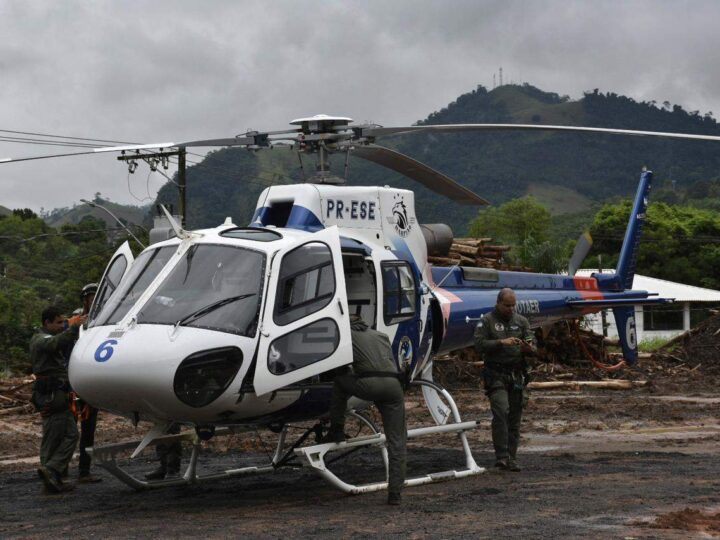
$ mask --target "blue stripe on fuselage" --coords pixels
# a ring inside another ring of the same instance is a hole
[[[392,344],[392,350],[398,369],[402,369],[397,355],[401,339],[406,336],[411,340],[413,351],[413,356],[410,368],[412,370],[421,358],[420,353],[424,354],[427,350],[430,344],[430,334],[432,330],[429,324],[425,325],[423,336],[420,335],[421,316],[420,309],[425,309],[429,310],[430,306],[423,306],[420,300],[419,285],[422,281],[422,277],[421,270],[417,263],[413,254],[404,240],[397,238],[392,240],[394,249],[391,251],[398,259],[409,263],[412,269],[417,284],[416,293],[416,318],[398,323],[397,328]]]
[[[443,283],[442,289],[458,297],[462,301],[452,303],[446,334],[438,352],[443,353],[468,347],[473,345],[473,334],[478,320],[466,322],[465,318],[477,319],[494,308],[497,299],[498,287],[493,288],[445,287]],[[528,319],[533,328],[567,318],[577,318],[583,311],[570,307],[565,303],[569,300],[585,300],[584,294],[576,290],[552,290],[514,289],[519,306],[533,310],[537,306],[536,313],[520,311]],[[603,293],[603,298],[610,300],[624,298],[647,298],[647,291],[626,291],[621,293]],[[594,308],[593,313],[600,310]]]
[[[323,224],[313,212],[303,206],[297,205],[293,205],[286,224],[281,226],[312,232],[316,232],[325,228]],[[255,210],[250,226],[267,226],[271,209],[270,207],[262,207]]]

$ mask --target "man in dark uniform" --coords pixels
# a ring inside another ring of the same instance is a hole
[[[58,308],[50,306],[41,313],[42,327],[31,339],[29,347],[33,373],[36,377],[32,400],[42,417],[42,439],[40,453],[41,466],[37,471],[48,492],[57,493],[70,490],[75,486],[62,482],[61,475],[71,461],[78,439],[78,433],[75,419],[69,408],[69,389],[67,367],[63,351],[77,339],[79,326],[85,321],[85,316],[75,316],[68,320],[68,328],[64,331],[65,321]]]
[[[523,355],[535,352],[535,341],[526,318],[514,312],[516,304],[516,297],[512,289],[504,288],[499,292],[495,309],[482,317],[475,330],[475,348],[482,356],[485,362],[483,375],[485,391],[490,401],[492,416],[492,435],[497,467],[504,470],[520,471],[516,456],[520,436],[519,431],[523,408],[527,398],[526,386],[529,381],[527,366]]]
[[[345,441],[344,426],[347,401],[352,395],[375,403],[381,414],[388,452],[389,465],[388,504],[399,505],[401,500],[401,490],[404,484],[406,472],[406,441],[407,433],[405,419],[404,394],[392,353],[390,343],[386,335],[370,328],[358,316],[351,316],[353,355],[352,368],[346,368],[334,378],[333,394],[330,412],[330,428],[325,441],[340,442]]]

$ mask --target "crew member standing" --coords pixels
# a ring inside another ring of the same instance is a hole
[[[353,359],[351,371],[346,368],[344,373],[338,374],[334,380],[333,393],[330,414],[330,428],[325,441],[340,442],[345,440],[344,427],[347,401],[352,395],[375,403],[381,414],[388,453],[389,465],[388,504],[397,505],[401,503],[401,490],[404,484],[406,472],[406,439],[407,435],[405,419],[404,393],[393,357],[390,343],[386,335],[370,328],[357,316],[352,316],[350,321],[352,333]]]
[[[83,483],[94,483],[102,481],[102,478],[91,474],[90,470],[91,464],[91,456],[85,449],[94,447],[94,438],[97,421],[98,410],[80,399],[77,403],[77,407],[79,412],[80,426],[79,473],[78,482]],[[89,283],[83,287],[80,295],[82,303],[82,315],[87,317],[98,289],[97,283]]]
[[[524,356],[535,352],[535,340],[526,318],[514,312],[516,304],[516,294],[509,288],[504,288],[499,292],[494,310],[483,315],[475,330],[475,348],[484,358],[484,370],[483,374],[485,390],[490,402],[492,414],[492,435],[497,467],[504,470],[521,471],[516,458],[519,441],[522,412],[528,396],[526,387],[529,380],[527,366]]]
[[[65,321],[58,308],[52,306],[45,309],[41,314],[42,326],[31,339],[29,347],[33,373],[36,377],[32,400],[42,417],[42,439],[40,453],[41,466],[38,470],[38,475],[49,492],[57,493],[73,489],[73,485],[62,482],[61,476],[72,458],[78,439],[78,433],[75,419],[69,408],[69,388],[67,367],[63,351],[77,339],[79,326],[87,319],[80,315],[68,319],[68,328],[64,331]]]

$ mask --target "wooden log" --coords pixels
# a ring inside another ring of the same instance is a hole
[[[2,416],[14,414],[18,414],[24,412],[30,412],[33,407],[31,404],[27,404],[19,406],[2,409],[0,409],[0,416]]]
[[[582,388],[597,388],[602,389],[625,390],[632,389],[636,387],[641,387],[646,385],[648,381],[612,380],[604,380],[602,381],[560,381],[538,382],[532,382],[528,384],[528,388],[535,390],[567,389],[578,390]]]
[[[450,252],[455,251],[461,254],[467,255],[475,257],[478,252],[478,247],[466,246],[461,244],[453,243],[450,248]]]
[[[457,243],[477,247],[485,243],[488,243],[492,241],[492,238],[457,238],[453,239],[453,243]]]

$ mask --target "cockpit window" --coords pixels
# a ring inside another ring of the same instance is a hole
[[[263,252],[225,245],[200,244],[192,246],[177,264],[138,314],[137,323],[160,324],[175,324],[210,329],[252,337],[257,330],[264,272],[265,256]]]
[[[93,321],[102,308],[104,304],[116,289],[125,273],[128,261],[125,255],[119,255],[110,265],[103,280],[99,291],[96,296],[92,309],[89,315],[89,320]]]
[[[264,242],[269,242],[278,240],[283,238],[281,234],[267,229],[257,228],[232,228],[234,229],[229,229],[220,233],[220,236],[231,238]]]
[[[176,246],[166,246],[158,249],[145,251],[138,256],[120,285],[101,307],[100,313],[89,326],[100,326],[114,324],[121,320],[155,278],[175,252]]]
[[[275,323],[281,326],[286,325],[322,309],[331,301],[335,293],[335,277],[333,267],[332,253],[326,244],[318,242],[311,242],[294,249],[284,256],[280,267],[278,287],[273,316]]]

